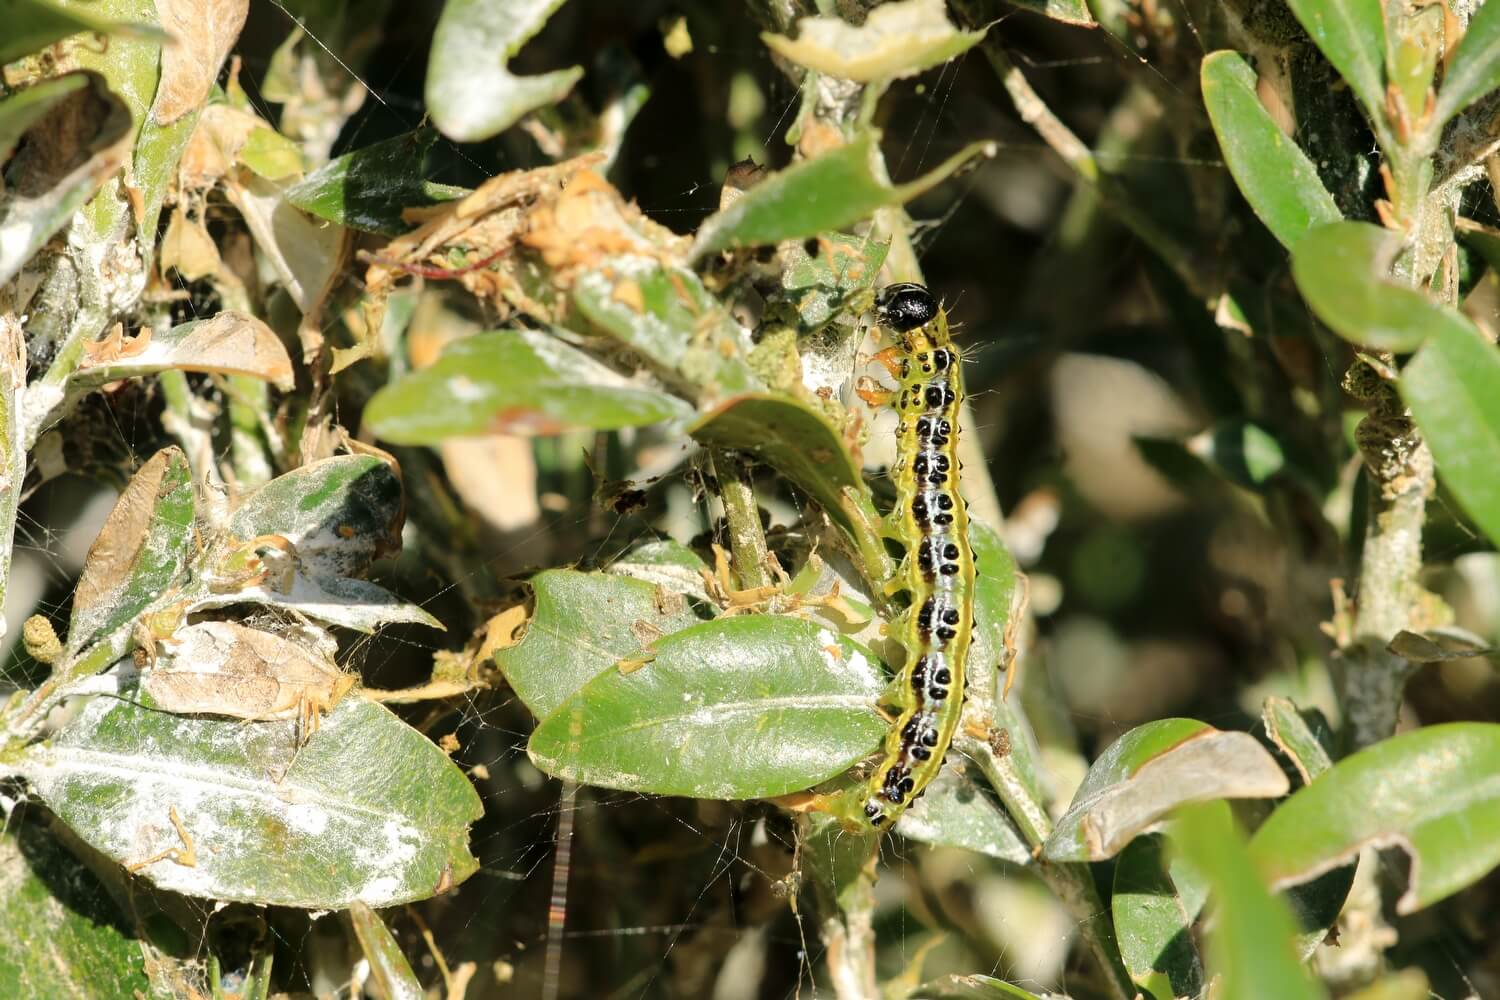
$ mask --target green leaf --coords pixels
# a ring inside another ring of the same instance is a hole
[[[597,327],[635,351],[694,394],[712,397],[758,389],[762,385],[743,360],[752,346],[740,328],[690,269],[665,266],[641,258],[617,257],[577,276],[572,297],[581,314]]]
[[[281,180],[302,172],[304,163],[301,151],[296,143],[270,128],[261,126],[251,129],[238,151],[239,160],[261,177],[273,181]],[[287,193],[289,202],[291,192],[299,185],[294,185]],[[320,214],[302,205],[297,205],[307,211]]]
[[[840,773],[877,747],[887,727],[874,708],[885,680],[868,654],[851,641],[808,621],[782,616],[746,615],[702,623],[656,640],[651,660],[633,670],[606,669],[544,719],[534,732],[527,750],[534,765],[548,774],[598,786],[658,794],[720,799],[768,797],[803,790]]]
[[[137,471],[122,492],[89,551],[75,592],[67,646],[68,658],[74,658],[87,647],[133,625],[137,617],[181,577],[190,558],[193,540],[194,498],[190,466],[182,452],[174,447],[159,451]]]
[[[1290,248],[1313,227],[1338,221],[1342,217],[1330,193],[1326,190],[1311,159],[1274,122],[1257,95],[1255,73],[1241,55],[1232,51],[1216,51],[1205,58],[1200,68],[1203,99],[1226,162],[1236,182],[1254,212],[1283,245]]]
[[[1491,777],[1500,771],[1500,724],[1454,723],[1432,726],[1392,737],[1341,761],[1278,807],[1254,835],[1250,850],[1260,869],[1276,887],[1304,882],[1354,858],[1364,846],[1399,846],[1411,856],[1410,883],[1395,907],[1400,914],[1413,913],[1477,881],[1500,862],[1500,840],[1490,834],[1500,822],[1500,784]]]
[[[89,76],[83,73],[71,73],[49,80],[44,80],[14,93],[0,102],[0,165],[8,160],[22,136],[62,100],[89,84]]]
[[[0,0],[0,22],[6,25],[6,31],[0,35],[0,64],[6,64],[38,51],[59,40],[83,31],[160,39],[166,37],[155,25],[123,22],[96,15],[81,5],[69,4],[66,8],[47,0]]]
[[[1203,985],[1203,968],[1192,937],[1192,926],[1204,901],[1199,892],[1182,893],[1175,882],[1165,853],[1163,837],[1153,835],[1136,838],[1121,852],[1115,866],[1111,909],[1122,959],[1134,982],[1160,1000],[1197,996]]]
[[[1341,222],[1317,228],[1299,242],[1292,252],[1293,277],[1302,296],[1319,319],[1345,340],[1374,350],[1409,352],[1440,331],[1472,332],[1472,324],[1457,311],[1437,303],[1415,288],[1395,283],[1389,276],[1389,265],[1399,247],[1399,235],[1364,222]]]
[[[96,698],[50,743],[29,747],[18,768],[39,796],[87,843],[165,889],[203,898],[320,909],[342,909],[359,900],[377,908],[425,898],[473,873],[478,864],[468,850],[468,827],[483,813],[479,798],[461,771],[440,749],[381,706],[351,695],[341,700],[299,751],[296,721],[247,723],[243,720],[174,715],[125,700]]]
[[[371,399],[364,418],[378,436],[399,444],[436,444],[449,437],[498,433],[552,435],[578,429],[604,430],[647,425],[691,414],[691,407],[675,397],[640,387],[548,333],[528,330],[502,330],[470,336],[447,347],[438,361],[378,391]]]
[[[846,489],[862,493],[864,486],[860,468],[846,448],[841,434],[820,412],[788,396],[766,393],[742,395],[724,402],[689,427],[689,433],[702,444],[745,451],[780,472],[820,504],[828,515],[848,531],[856,530],[843,502]]]
[[[927,787],[923,796],[899,817],[895,831],[908,839],[932,845],[954,847],[1006,861],[1016,865],[1028,865],[1032,860],[1029,846],[1003,808],[982,785],[968,775],[950,767],[943,769]]]
[[[437,137],[431,129],[421,129],[347,153],[324,165],[285,191],[287,201],[310,214],[350,228],[387,235],[399,235],[413,227],[402,219],[402,209],[448,201],[467,193],[465,189],[431,183],[422,178],[426,156]]]
[[[1379,122],[1384,120],[1385,96],[1384,71],[1386,46],[1381,0],[1288,0],[1288,4],[1311,38],[1356,94],[1373,120]]]
[[[1401,372],[1399,388],[1434,456],[1437,472],[1461,506],[1493,543],[1500,544],[1500,354],[1468,321],[1454,312],[1451,319],[1446,318]]]
[[[798,163],[761,181],[700,226],[690,256],[693,261],[723,249],[772,243],[837,230],[868,217],[879,207],[904,203],[930,189],[976,157],[993,155],[997,146],[992,142],[972,143],[933,170],[912,182],[894,186],[887,177],[876,131],[865,131],[847,145]]]
[[[948,20],[944,0],[892,0],[870,10],[862,25],[853,25],[836,16],[809,16],[798,19],[795,39],[764,31],[760,38],[775,53],[792,62],[830,76],[864,83],[908,77],[955,58],[983,39],[984,32],[959,31]]]
[[[1294,947],[1295,925],[1285,906],[1273,898],[1257,877],[1243,843],[1228,814],[1207,804],[1184,809],[1173,825],[1173,843],[1187,862],[1207,880],[1215,906],[1208,932],[1207,951],[1209,973],[1221,978],[1218,994],[1228,998],[1275,997],[1279,1000],[1316,1000],[1328,995],[1304,968]]]
[[[605,572],[629,577],[662,587],[668,592],[680,594],[706,602],[710,601],[702,577],[708,566],[694,551],[671,539],[648,541],[638,546],[608,566]]]
[[[366,903],[357,901],[349,909],[350,921],[370,969],[370,977],[385,1000],[422,1000],[427,996],[396,939],[379,915]]]
[[[104,1000],[149,995],[141,946],[107,889],[62,844],[56,834],[38,823],[21,820],[19,811],[11,816],[0,839],[0,872],[4,873],[5,892],[0,893],[0,996],[50,998],[61,1000]]]
[[[536,575],[531,581],[536,608],[520,644],[495,651],[494,659],[510,686],[538,719],[548,716],[590,680],[623,660],[632,661],[642,658],[652,641],[700,622],[673,589],[624,576],[551,569]]]
[[[438,129],[448,138],[461,142],[477,142],[502,132],[529,112],[552,104],[566,96],[584,72],[579,66],[523,78],[510,73],[506,64],[542,27],[564,0],[447,0],[434,33],[425,92],[427,106]]]
[[[1486,3],[1475,10],[1457,47],[1447,62],[1429,127],[1435,137],[1447,122],[1470,104],[1500,88],[1500,7]]]
[[[1146,723],[1122,735],[1095,761],[1069,807],[1044,846],[1043,855],[1052,861],[1097,861],[1116,855],[1135,835],[1145,832],[1182,804],[1225,798],[1271,798],[1286,794],[1290,783],[1272,756],[1248,733],[1218,730],[1198,720],[1175,718]]]

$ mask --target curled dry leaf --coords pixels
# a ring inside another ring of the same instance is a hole
[[[162,52],[161,76],[152,110],[153,120],[160,125],[168,125],[201,105],[207,97],[223,62],[243,26],[248,10],[248,0],[157,0],[158,18],[170,37]]]
[[[122,339],[118,326],[107,338],[89,347],[87,360],[79,369],[79,375],[93,374],[111,379],[168,369],[252,376],[269,381],[285,391],[293,387],[294,376],[289,356],[279,338],[262,320],[247,314],[228,309],[207,320],[185,323],[154,337],[146,327],[130,340]]]
[[[295,718],[315,725],[317,716],[330,710],[355,683],[356,675],[343,672],[333,661],[334,642],[320,629],[300,629],[299,641],[229,622],[206,622],[179,629],[171,638],[159,644],[159,657],[153,666],[142,672],[142,686],[160,709],[182,714],[208,714],[255,721]]]
[[[766,32],[761,37],[775,53],[797,64],[831,76],[863,82],[911,76],[954,57],[982,40],[984,32],[957,31],[947,18],[945,0],[897,0],[872,9],[863,25],[855,26],[835,16],[804,17],[798,21],[798,36],[794,39]]]
[[[218,274],[223,264],[215,243],[200,220],[189,216],[180,205],[173,212],[161,245],[159,264],[162,273],[174,268],[185,281],[195,281]]]
[[[148,531],[155,512],[158,494],[171,463],[183,461],[182,453],[173,447],[158,452],[139,469],[125,487],[88,552],[74,596],[74,619],[100,603],[125,583],[148,538]]]

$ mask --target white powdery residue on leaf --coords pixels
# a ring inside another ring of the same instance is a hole
[[[489,394],[487,389],[465,376],[459,375],[448,379],[447,388],[454,398],[461,402],[479,402],[487,398]]]
[[[312,836],[318,836],[326,830],[329,820],[327,812],[319,806],[308,803],[295,803],[288,806],[286,812],[286,819],[288,827],[300,833]]]
[[[354,854],[361,863],[377,870],[388,870],[410,861],[416,857],[421,837],[420,833],[412,827],[395,819],[387,819],[381,828],[381,834],[384,838],[383,851],[378,846],[375,850],[356,844]]]
[[[379,906],[387,903],[393,899],[402,886],[400,880],[394,876],[384,875],[372,879],[362,887],[356,895],[358,900],[372,906]]]

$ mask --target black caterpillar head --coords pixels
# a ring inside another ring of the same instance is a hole
[[[937,302],[925,287],[915,283],[903,282],[888,285],[879,292],[876,298],[876,313],[880,324],[896,332],[904,332],[931,322],[937,315],[939,308]]]

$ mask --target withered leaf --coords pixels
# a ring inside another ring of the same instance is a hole
[[[207,97],[222,64],[243,26],[248,10],[248,0],[157,0],[158,18],[171,37],[163,49],[161,76],[152,110],[154,121],[160,125],[170,124],[201,105]]]

